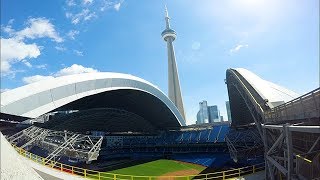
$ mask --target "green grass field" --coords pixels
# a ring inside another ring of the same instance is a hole
[[[159,176],[167,173],[172,172],[183,170],[189,170],[194,169],[200,171],[204,170],[206,168],[205,167],[198,165],[191,164],[187,163],[177,162],[179,161],[168,160],[162,159],[164,160],[158,160],[134,166],[116,170],[112,171],[108,171],[111,173],[120,174],[132,175],[143,176]]]
[[[172,160],[167,160],[163,159],[161,160],[157,160],[142,164],[129,167],[115,170],[106,172],[107,173],[101,173],[101,175],[107,177],[111,177],[110,173],[115,174],[119,174],[115,176],[120,179],[131,179],[130,175],[131,176],[159,176],[166,175],[169,173],[173,173],[179,171],[189,171],[200,172],[206,168],[206,167],[198,165],[180,162]],[[142,177],[141,178],[138,177],[133,179],[147,179]],[[105,178],[100,178],[103,179]]]

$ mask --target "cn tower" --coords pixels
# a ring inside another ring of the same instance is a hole
[[[180,85],[177,66],[176,62],[174,49],[173,44],[173,42],[176,38],[176,32],[172,29],[170,27],[169,19],[170,19],[168,15],[167,7],[165,7],[165,15],[166,29],[161,33],[162,37],[167,44],[168,62],[168,93],[169,99],[173,102],[180,112],[185,121],[186,121],[185,117],[185,113],[183,103]]]

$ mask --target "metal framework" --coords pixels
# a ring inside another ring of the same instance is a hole
[[[260,136],[256,127],[254,126],[250,126],[252,127],[248,127],[240,129],[235,129],[230,131],[227,136],[226,139],[231,158],[236,162],[237,162],[242,159],[247,160],[248,156],[250,153],[249,157],[256,157],[263,156],[263,142]]]
[[[260,135],[263,141],[266,169],[266,179],[307,179],[320,178],[320,91],[320,87],[306,94],[291,101],[275,107],[271,109],[267,101],[264,102],[255,92],[242,76],[231,70],[228,77],[227,75],[228,87],[233,87],[243,100],[252,117]],[[238,145],[242,138],[232,138],[232,136],[241,137],[240,132],[235,133],[235,135],[228,135],[227,141],[231,157],[237,161],[243,155],[247,155],[242,147]],[[243,136],[250,136],[249,133]],[[250,148],[245,149],[250,151]]]
[[[265,124],[262,124],[263,130],[263,137],[265,150],[266,168],[266,175],[268,179],[277,179],[285,177],[288,179],[309,179],[320,178],[320,121],[319,117],[320,95],[320,88],[318,88],[298,98],[265,112]]]
[[[268,111],[265,111],[264,114],[265,122],[270,123],[278,124],[281,123],[286,123],[295,120],[307,120],[320,117],[320,110],[319,106],[320,102],[320,88],[318,88],[314,90],[295,99],[291,101],[275,107]]]
[[[93,136],[78,134],[66,131],[57,131],[31,126],[9,137],[8,140],[11,143],[19,146],[19,147],[27,150],[32,148],[34,146],[38,146],[47,150],[49,155],[45,158],[49,161],[48,162],[52,160],[62,156],[66,156],[80,160],[85,161],[88,163],[92,161],[97,159],[99,155],[100,149],[103,139],[103,137]]]
[[[256,97],[255,91],[249,86],[245,79],[233,71],[229,71],[231,72],[227,78],[227,82],[228,87],[234,87],[244,102],[246,107],[249,111],[253,119],[254,123],[246,125],[236,126],[238,129],[229,132],[227,136],[226,140],[229,150],[231,158],[236,162],[242,159],[249,157],[263,156],[263,142],[262,140],[263,134],[261,125],[264,121],[264,110],[270,109],[267,103],[262,100],[258,100]],[[250,125],[251,126],[255,126],[255,128],[251,128],[246,130],[242,128],[246,126],[248,129]]]

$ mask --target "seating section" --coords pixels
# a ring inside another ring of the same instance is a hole
[[[225,125],[221,125],[223,126],[214,126],[213,128],[209,129],[196,130],[180,131],[165,131],[161,133],[157,136],[123,136],[123,146],[125,147],[148,146],[161,146],[166,145],[189,144],[199,144],[216,143],[220,143],[225,142],[225,137],[229,131],[229,126]]]
[[[196,154],[198,155],[186,154],[176,154],[172,156],[172,159],[180,161],[187,162],[195,164],[204,165],[202,166],[210,167],[216,159],[213,155],[208,155],[204,154],[202,155]]]
[[[156,135],[141,135],[133,134],[123,135],[119,138],[115,136],[105,136],[105,139],[111,138],[122,139],[122,145],[108,146],[108,143],[104,145],[101,154],[102,154],[109,158],[128,157],[140,159],[145,158],[155,158],[164,156],[167,158],[180,161],[197,164],[204,166],[213,168],[218,167],[222,167],[230,158],[229,153],[226,153],[226,146],[211,146],[214,144],[225,143],[225,138],[229,131],[229,125],[221,125],[203,129],[199,129],[185,130],[187,129],[177,130],[163,131]]]
[[[217,139],[218,142],[224,142],[225,140],[225,138],[229,131],[229,127],[227,126],[221,126],[221,129],[219,135]]]
[[[208,138],[209,134],[211,130],[212,129],[205,129],[207,130],[203,130],[199,132],[200,134],[200,140],[199,138],[198,142],[206,142]]]
[[[221,126],[216,126],[218,127],[212,127],[214,128],[210,130],[209,135],[207,141],[208,142],[216,142],[216,140],[219,134],[219,129],[220,131]]]

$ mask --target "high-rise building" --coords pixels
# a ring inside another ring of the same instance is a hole
[[[197,121],[196,123],[198,124],[209,123],[209,115],[208,110],[207,101],[203,101],[199,103],[199,107],[200,109],[197,114]]]
[[[175,57],[175,53],[173,45],[173,42],[176,38],[176,33],[172,28],[171,30],[167,8],[165,6],[165,16],[166,28],[161,34],[164,40],[167,44],[168,60],[168,94],[169,98],[176,106],[180,112],[183,118],[185,119],[185,115],[182,97],[179,79],[177,66]]]
[[[199,110],[197,114],[197,119],[196,124],[210,123],[219,122],[220,122],[220,114],[217,106],[216,105],[212,106],[208,106],[206,101],[205,100],[199,103]]]
[[[214,106],[210,106],[208,107],[209,115],[209,120],[210,118],[209,122],[211,123],[216,122],[220,122],[220,114],[217,106],[215,104]]]
[[[229,101],[226,101],[226,106],[228,121],[231,122],[232,121],[231,116],[230,105]]]

